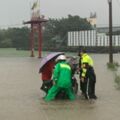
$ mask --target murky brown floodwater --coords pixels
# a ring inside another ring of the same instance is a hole
[[[42,98],[42,96],[45,96],[43,92],[39,90],[41,82],[39,79],[39,76],[38,71],[40,62],[38,58],[0,58],[0,120],[120,120],[120,91],[117,91],[114,86],[114,84],[115,86],[113,73],[106,68],[106,64],[108,61],[108,55],[101,55],[97,54],[99,55],[92,55],[95,62],[95,66],[97,77],[96,94],[97,92],[98,100],[94,103],[92,103],[92,104],[85,100],[81,100],[79,96],[80,92],[78,92],[78,99],[72,102],[68,101],[60,100],[55,101],[46,103]],[[115,61],[119,62],[120,58],[120,54],[114,56]]]

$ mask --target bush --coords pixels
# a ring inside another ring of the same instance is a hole
[[[120,76],[119,75],[115,75],[115,78],[116,88],[120,90]]]
[[[108,70],[109,69],[110,69],[114,71],[118,71],[117,70],[119,66],[119,63],[115,62],[113,63],[107,63]]]

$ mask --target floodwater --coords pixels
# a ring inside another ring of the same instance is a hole
[[[108,61],[108,55],[102,54],[93,54],[92,56],[95,62],[95,68],[97,77],[96,92],[98,99],[93,103],[91,103],[86,100],[81,99],[80,96],[80,90],[78,93],[77,98],[75,101],[63,100],[57,100],[50,102],[45,102],[42,98],[45,94],[39,89],[41,84],[40,77],[38,73],[39,66],[41,61],[37,58],[32,58],[26,57],[22,58],[18,57],[8,58],[0,58],[0,120],[120,120],[120,91],[116,90],[114,80],[114,73],[107,69],[106,64]],[[116,54],[113,59],[117,62],[119,62],[120,58],[120,54]]]

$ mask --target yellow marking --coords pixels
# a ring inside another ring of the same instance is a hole
[[[70,70],[71,69],[69,65],[64,64],[60,64],[60,67],[69,69]]]

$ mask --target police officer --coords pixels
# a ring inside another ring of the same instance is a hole
[[[58,56],[56,60],[57,61],[57,65],[56,63],[53,73],[53,78],[52,78],[54,82],[54,84],[50,90],[48,92],[47,96],[45,97],[45,101],[50,101],[54,99],[55,99],[56,95],[62,90],[66,91],[65,92],[68,96],[70,100],[74,100],[75,99],[75,95],[72,89],[72,82],[71,77],[72,79],[71,74],[71,68],[66,62],[66,57],[65,55],[61,55],[59,56]]]
[[[95,94],[95,89],[96,77],[93,66],[93,61],[91,57],[87,54],[85,49],[81,49],[80,54],[80,58],[81,56],[80,62],[81,66],[79,67],[81,67],[80,72],[80,86],[82,93],[85,97],[87,99],[97,99],[97,96]]]

